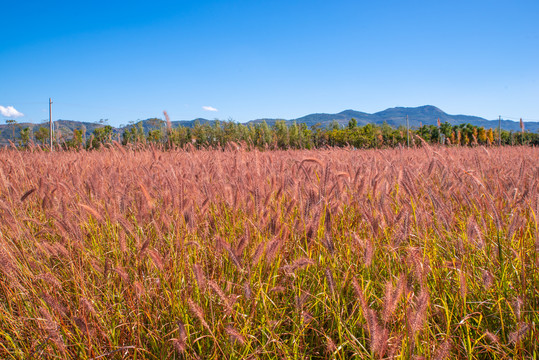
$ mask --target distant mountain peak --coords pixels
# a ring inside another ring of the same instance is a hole
[[[367,114],[368,113],[366,113],[351,109],[347,109],[347,110],[342,111],[337,115],[344,115],[359,116]]]
[[[445,114],[446,113],[439,108],[435,106],[431,105],[424,105],[426,106],[422,106],[418,108],[427,112],[440,113],[441,113]]]
[[[422,105],[424,106],[420,106],[417,108],[423,109],[427,109],[437,111],[443,111],[437,107],[433,105]]]
[[[380,112],[393,111],[411,111],[415,112],[419,111],[424,112],[428,112],[441,113],[445,114],[445,112],[439,108],[435,106],[431,105],[422,105],[424,106],[412,107],[397,107],[389,108],[385,110],[384,110]]]

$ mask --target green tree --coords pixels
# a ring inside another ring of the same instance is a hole
[[[256,132],[257,136],[256,143],[259,147],[264,147],[271,144],[273,140],[273,133],[270,127],[266,122],[267,121],[262,121],[262,123],[258,124],[256,128]]]
[[[171,143],[176,146],[182,147],[191,141],[191,136],[190,129],[186,127],[180,126],[172,130],[170,136]]]
[[[277,142],[277,146],[281,149],[285,149],[289,147],[290,143],[289,142],[289,130],[284,120],[278,120],[273,127]]]
[[[34,136],[37,141],[41,143],[41,145],[45,146],[47,143],[49,139],[50,135],[50,131],[48,127],[41,126],[35,131]]]
[[[83,143],[83,134],[84,130],[82,129],[74,129],[73,132],[73,137],[69,140],[65,142],[65,146],[68,148],[76,149],[80,149]]]
[[[295,148],[299,148],[301,147],[300,138],[300,131],[299,127],[296,123],[295,120],[292,125],[289,128],[289,143],[290,147]]]
[[[428,142],[431,140],[431,130],[429,126],[427,125],[423,125],[417,130],[417,134],[424,140]]]
[[[452,127],[450,123],[446,121],[447,122],[442,123],[440,127],[440,131],[442,135],[443,134],[445,138],[450,138],[453,132],[453,131]]]
[[[162,129],[153,129],[149,131],[147,138],[149,142],[155,143],[159,143],[161,142],[163,138],[163,134],[161,130]]]
[[[215,134],[215,131],[209,123],[202,124],[199,120],[196,120],[191,130],[192,138],[192,143],[194,143],[197,148],[201,147],[206,146],[212,142],[217,141],[213,134]]]
[[[7,121],[6,119],[6,124],[12,125],[11,126],[12,130],[12,140],[15,141],[15,130],[17,122],[16,120],[12,119],[8,119]]]
[[[361,132],[359,134],[363,136],[362,145],[364,147],[374,147],[375,145],[375,138],[376,134],[375,131],[375,127],[374,125],[369,123],[370,124],[367,124],[361,128],[360,127]]]
[[[328,142],[328,136],[326,131],[322,128],[321,123],[315,123],[317,124],[311,126],[312,139],[315,148],[319,148],[325,146]]]
[[[341,127],[337,120],[334,120],[328,125],[327,130],[331,131],[332,130],[340,130],[341,128]]]
[[[132,123],[124,128],[124,132],[122,134],[122,144],[125,145],[132,143],[134,144],[144,142],[145,139],[143,125],[141,121],[137,124]]]
[[[26,128],[21,129],[20,133],[21,141],[21,145],[24,146],[28,146],[28,145],[30,141],[30,136],[31,132],[29,127],[24,127]]]
[[[299,130],[300,144],[301,148],[307,149],[311,149],[312,147],[312,133],[311,131],[305,123],[301,123],[300,125],[299,123]]]
[[[89,138],[89,147],[96,149],[100,148],[103,145],[111,142],[112,140],[113,128],[109,125],[105,125],[107,126],[95,128],[93,132],[90,140]]]

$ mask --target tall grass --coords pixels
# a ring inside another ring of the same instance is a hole
[[[534,358],[538,357],[539,283],[538,263],[539,153],[532,147],[511,148],[437,148],[354,151],[348,150],[249,152],[237,148],[224,151],[174,151],[110,149],[92,152],[0,152],[0,359],[92,359],[105,358],[170,359],[248,358],[252,359],[317,358],[351,359],[408,358],[442,359],[449,358],[486,359]]]

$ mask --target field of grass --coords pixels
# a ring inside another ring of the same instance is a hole
[[[306,359],[412,359],[518,359],[539,357],[539,286],[539,150],[530,147],[498,148],[434,148],[355,151],[344,149],[310,151],[246,151],[230,147],[225,151],[175,151],[110,149],[90,152],[0,152],[0,359]]]

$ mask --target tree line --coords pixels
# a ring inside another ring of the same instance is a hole
[[[385,123],[381,125],[371,124],[359,126],[356,119],[351,119],[345,127],[335,121],[324,127],[320,123],[309,127],[303,123],[288,124],[284,121],[277,121],[271,126],[265,122],[245,124],[228,121],[195,122],[193,127],[168,127],[165,121],[158,119],[150,119],[151,128],[144,128],[142,122],[125,127],[119,132],[109,125],[95,128],[89,137],[85,135],[85,129],[75,129],[69,138],[54,139],[55,146],[65,149],[98,149],[103,146],[109,146],[114,143],[126,146],[158,146],[168,148],[182,148],[186,146],[196,148],[222,148],[232,143],[245,145],[252,148],[267,149],[311,149],[329,147],[351,147],[364,149],[405,146],[420,146],[425,143],[435,144],[469,146],[486,145],[539,145],[539,134],[527,132],[515,132],[503,130],[499,134],[498,129],[487,129],[469,124],[452,125],[447,122],[437,125],[423,125],[418,128],[408,129],[403,126],[393,127]],[[17,146],[29,146],[33,144],[49,146],[49,128],[42,126],[32,133],[29,128],[20,129]]]

